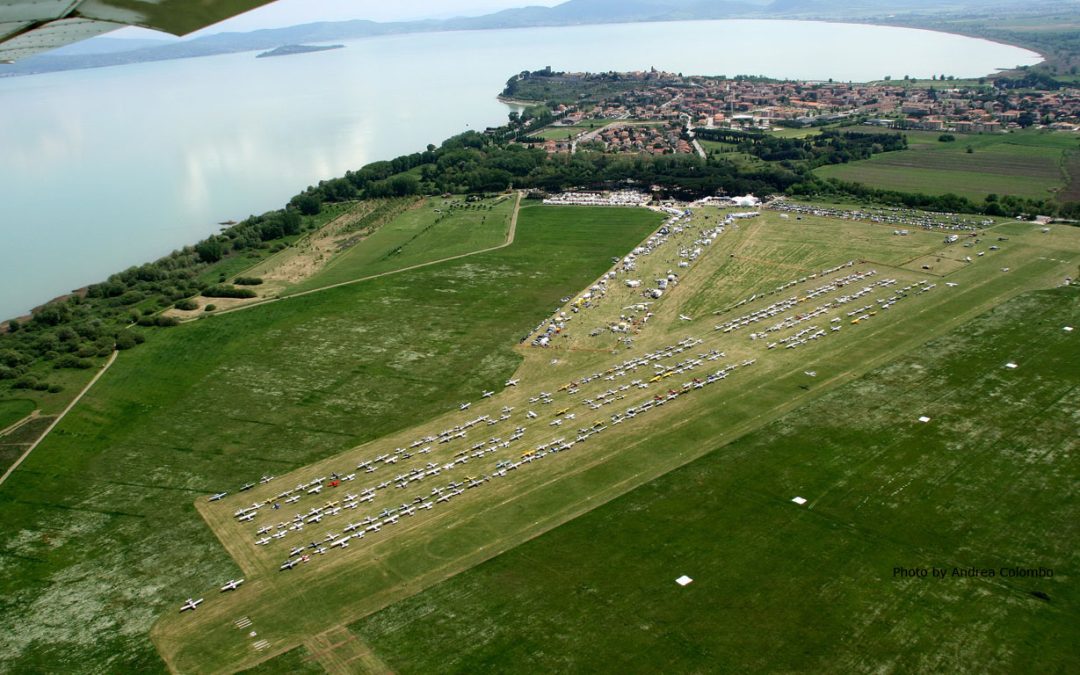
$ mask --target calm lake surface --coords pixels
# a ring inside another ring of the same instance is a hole
[[[1001,44],[935,32],[873,26],[783,21],[705,21],[421,34],[351,41],[345,49],[261,60],[250,53],[0,79],[0,319],[15,316],[55,296],[97,281],[128,266],[151,260],[219,230],[217,222],[277,208],[306,186],[374,161],[420,150],[468,128],[479,129],[505,121],[509,108],[495,99],[510,74],[550,66],[558,70],[589,71],[657,69],[703,75],[759,74],[780,78],[854,80],[939,74],[969,77],[1040,61],[1034,52]]]

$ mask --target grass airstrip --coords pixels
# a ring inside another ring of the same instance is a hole
[[[725,224],[723,210],[702,209],[638,255],[635,269],[596,283],[661,222],[650,210],[523,206],[512,246],[184,325],[124,356],[0,491],[0,523],[16,535],[0,556],[0,618],[21,628],[0,645],[0,665],[9,670],[108,670],[110,666],[183,672],[392,670],[401,672],[587,668],[794,669],[840,663],[855,669],[1042,665],[1068,669],[1045,645],[1068,640],[1077,598],[1063,585],[1074,571],[1075,465],[1066,440],[1076,402],[1075,338],[1061,327],[1080,322],[1075,289],[1029,293],[1057,286],[1080,264],[1080,231],[1006,222],[964,240],[986,253],[970,263],[927,272],[918,260],[957,257],[937,230],[894,236],[892,226],[811,216],[799,221],[774,212]],[[1053,566],[1058,575],[1031,585],[892,579],[893,566]],[[623,282],[632,277],[648,285],[671,272],[680,282],[649,304]],[[413,239],[399,237],[376,253],[348,252],[358,274]],[[527,346],[552,316],[564,324],[547,349]],[[363,519],[365,535],[344,549],[329,542]],[[791,297],[799,300],[769,320],[739,321]],[[748,336],[790,316],[798,318],[758,340]],[[901,646],[926,653],[923,662],[901,661]],[[177,612],[187,597],[206,597],[196,612]],[[309,559],[280,572],[296,546]],[[245,585],[224,595],[216,587],[241,576]],[[445,258],[434,236],[423,259]],[[249,523],[233,514],[262,503]],[[696,580],[684,589],[673,583],[683,573]],[[261,529],[282,536],[259,544]],[[449,428],[466,432],[440,444]],[[307,522],[312,507],[329,514]],[[332,474],[353,477],[331,487]]]

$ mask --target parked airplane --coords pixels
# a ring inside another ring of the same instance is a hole
[[[234,590],[245,581],[242,578],[237,580],[231,580],[221,587],[220,591],[225,592]]]
[[[199,604],[203,602],[202,598],[195,600],[189,598],[185,604],[181,607],[180,611],[195,610]]]
[[[508,379],[504,385],[508,387],[513,386],[517,386],[517,385],[520,380],[521,379]]]
[[[494,395],[494,391],[483,391],[482,394],[482,398],[488,398]]]
[[[214,494],[214,495],[210,497],[209,501],[214,502],[223,499],[229,493],[225,492]]]
[[[469,409],[471,406],[471,402],[466,402],[468,403],[463,403],[459,406],[459,410],[463,411]]]

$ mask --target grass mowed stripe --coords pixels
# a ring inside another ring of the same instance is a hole
[[[238,570],[191,505],[196,497],[235,487],[243,477],[282,473],[446,411],[457,400],[502,382],[521,362],[512,346],[564,297],[596,279],[613,255],[624,254],[659,223],[659,215],[643,210],[529,207],[522,209],[515,244],[505,249],[181,326],[120,357],[109,372],[0,489],[0,527],[6,534],[0,571],[0,621],[20,629],[0,647],[0,670],[71,672],[99,671],[121,663],[124,670],[160,671],[164,666],[147,637],[151,624],[192,591],[238,577]]]
[[[1072,336],[1061,329],[1080,320],[1080,293],[1066,289],[1024,295],[945,336],[643,487],[449,581],[351,626],[396,672],[557,671],[855,670],[1073,670],[1077,655],[1061,647],[1074,641],[1080,595],[1069,580],[1076,572],[1077,503],[1074,411],[1080,403],[1080,371]],[[951,569],[1043,566],[1056,570],[1053,578],[952,577]],[[894,577],[894,567],[949,569],[946,579]],[[685,588],[674,583],[684,573],[695,580]],[[926,425],[914,421],[922,412],[933,417]],[[797,495],[810,500],[804,507],[790,502]],[[1021,363],[1014,371],[1002,366],[1012,359]]]

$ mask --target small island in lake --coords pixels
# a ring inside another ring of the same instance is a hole
[[[344,48],[344,45],[339,44],[337,45],[284,45],[269,51],[258,54],[256,58],[283,56],[322,51]]]

